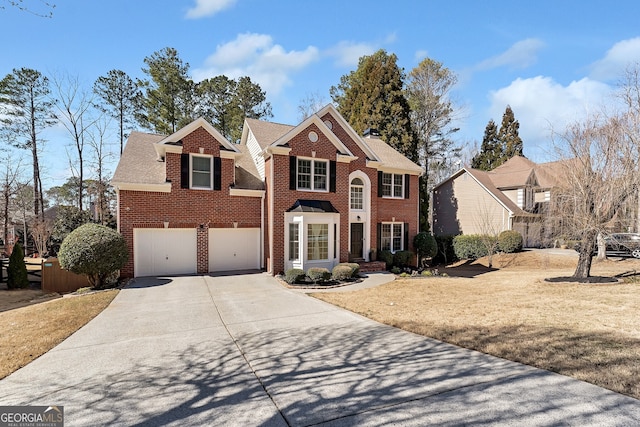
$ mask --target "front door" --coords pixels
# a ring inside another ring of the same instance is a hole
[[[354,260],[360,260],[364,259],[363,254],[363,239],[364,223],[351,223],[350,240],[350,248],[351,258]]]

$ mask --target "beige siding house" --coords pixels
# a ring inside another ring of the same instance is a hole
[[[521,233],[526,247],[541,247],[544,233],[542,217],[546,204],[550,201],[552,189],[554,185],[553,164],[538,165],[523,157],[514,157],[499,167],[489,172],[465,167],[435,187],[432,194],[432,231],[436,235],[481,234],[497,234],[505,230],[515,230]]]

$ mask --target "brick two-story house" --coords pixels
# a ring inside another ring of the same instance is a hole
[[[245,120],[242,138],[239,144],[232,144],[202,118],[168,136],[132,132],[112,180],[118,195],[118,226],[130,249],[130,260],[121,272],[125,276],[188,274],[261,268],[275,275],[293,267],[305,269],[316,266],[331,268],[338,263],[353,260],[367,261],[375,251],[383,249],[396,250],[411,249],[411,240],[418,231],[418,182],[422,169],[373,135],[359,137],[333,106],[329,105],[296,126],[283,125],[250,119]]]

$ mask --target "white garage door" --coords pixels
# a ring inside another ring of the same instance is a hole
[[[227,229],[213,228],[209,230],[209,270],[213,272],[220,271],[260,269],[260,228],[233,228]]]
[[[197,260],[196,229],[134,229],[134,276],[150,276],[192,274],[197,272]]]

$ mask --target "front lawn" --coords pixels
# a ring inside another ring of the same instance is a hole
[[[313,294],[318,298],[386,324],[461,346],[576,378],[640,399],[640,322],[638,318],[640,306],[640,279],[634,272],[640,270],[640,261],[629,259],[594,263],[592,275],[607,276],[621,275],[625,277],[623,283],[590,285],[570,283],[547,283],[544,278],[571,275],[578,259],[565,255],[546,255],[535,251],[494,257],[494,269],[488,269],[482,262],[462,263],[439,270],[452,277],[416,278],[399,279],[380,287],[355,291]]]

